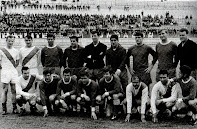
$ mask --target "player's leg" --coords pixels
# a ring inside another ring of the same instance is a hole
[[[26,102],[27,102],[22,95],[17,95],[16,97],[16,101],[19,107],[20,107],[20,111],[19,115],[21,116],[25,115],[26,112],[25,107]]]
[[[3,86],[2,97],[2,107],[3,111],[2,115],[6,115],[7,113],[7,105],[6,107],[7,103],[7,99],[8,87],[9,84],[7,83],[3,83],[2,86]]]
[[[12,113],[17,114],[18,112],[16,104],[16,91],[15,84],[14,83],[10,83],[11,91],[12,95],[12,99],[13,111]]]

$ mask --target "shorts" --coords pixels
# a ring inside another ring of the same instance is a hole
[[[18,71],[15,69],[2,69],[1,72],[1,82],[4,83],[15,83],[17,79],[18,75]]]

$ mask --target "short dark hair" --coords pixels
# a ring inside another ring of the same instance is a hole
[[[25,38],[33,40],[31,39],[33,39],[31,35],[27,35],[26,37],[25,35]]]
[[[99,32],[97,30],[93,30],[92,32],[91,30],[91,34],[95,34],[99,35]]]
[[[163,31],[168,34],[168,30],[166,29],[161,29],[160,31],[159,29],[159,34]]]
[[[137,78],[140,82],[141,80],[137,75],[133,75],[131,78],[131,83],[133,80],[137,80]]]
[[[143,38],[143,36],[144,36],[142,32],[135,32],[134,36],[139,36]]]
[[[24,66],[24,67],[21,68],[21,69],[22,74],[24,70],[29,70],[29,68]]]
[[[117,39],[115,40],[119,40],[119,39],[118,35],[114,34],[112,36],[111,34],[110,40],[113,38]]]
[[[63,74],[67,73],[71,73],[71,70],[69,68],[65,68],[63,72]]]
[[[181,27],[180,32],[186,32],[187,35],[189,33],[188,29],[184,28],[182,28]]]
[[[49,37],[53,37],[55,40],[55,35],[52,33],[48,33],[47,35],[47,39]]]
[[[44,68],[43,75],[52,74],[52,70],[48,68],[46,68],[45,70]]]
[[[168,76],[168,71],[166,70],[160,70],[159,73],[159,75],[163,74],[167,74]]]
[[[106,72],[104,73],[109,72],[111,74],[113,74],[115,71],[114,72],[111,66],[112,65],[107,65],[109,66],[105,66],[103,69],[103,72]]]
[[[15,36],[11,35],[9,35],[6,37],[6,41],[8,38],[14,38],[15,40]]]
[[[185,65],[184,65],[180,67],[180,70],[182,74],[184,74],[188,75],[189,78],[190,75],[192,70],[189,66]]]
[[[72,39],[76,39],[77,43],[79,38],[76,36],[72,36],[68,38]]]

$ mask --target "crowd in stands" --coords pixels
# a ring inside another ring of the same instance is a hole
[[[100,30],[101,34],[104,37],[108,37],[108,35],[110,35],[112,30],[116,30],[117,34],[118,32],[119,37],[124,37],[126,38],[132,36],[132,34],[133,30],[137,29],[141,29],[143,28],[148,35],[149,32],[154,33],[151,27],[158,27],[168,25],[174,25],[178,23],[174,22],[173,21],[173,16],[170,16],[169,13],[166,13],[166,17],[162,16],[159,19],[159,15],[155,16],[147,15],[149,16],[139,15],[119,15],[121,16],[113,15],[96,15],[98,14],[93,15],[85,14],[87,15],[77,14],[73,14],[69,15],[63,14],[25,14],[27,15],[19,14],[5,14],[1,16],[0,17],[0,28],[2,32],[4,32],[10,30],[10,29],[15,31],[14,32],[22,33],[23,32],[27,32],[27,30],[38,33],[52,31],[56,33],[62,33],[65,37],[69,33],[68,29],[75,29],[80,35],[84,35],[88,34],[91,29],[95,29]]]

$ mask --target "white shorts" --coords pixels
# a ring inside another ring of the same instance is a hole
[[[38,68],[29,68],[30,74],[31,75],[39,75],[39,73]]]
[[[1,82],[4,83],[15,83],[17,79],[18,75],[18,71],[17,70],[12,68],[13,69],[2,69],[1,72]]]

